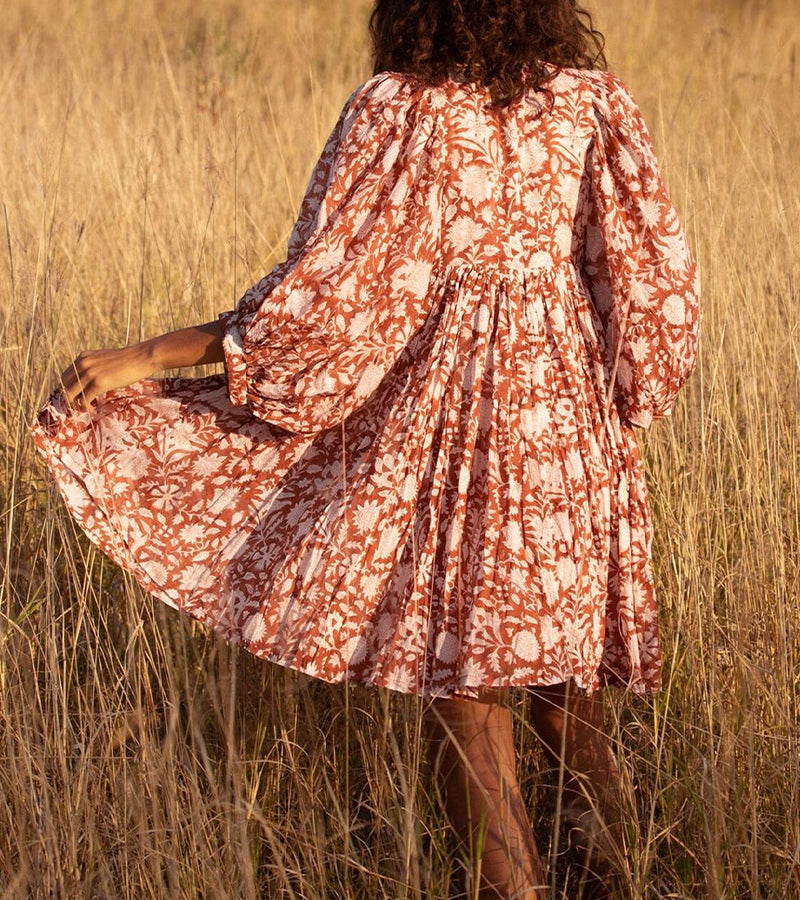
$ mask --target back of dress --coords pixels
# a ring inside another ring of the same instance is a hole
[[[152,380],[108,397],[91,416],[92,448],[76,463],[75,444],[87,444],[88,423],[51,404],[49,428],[35,435],[87,533],[151,591],[267,659],[331,681],[351,680],[429,696],[475,696],[480,688],[574,681],[586,689],[617,683],[641,692],[659,687],[661,662],[650,556],[653,523],[633,427],[668,415],[695,362],[700,312],[697,274],[638,109],[625,85],[607,72],[567,70],[553,72],[553,106],[533,94],[503,113],[488,109],[486,89],[452,80],[432,87],[400,73],[377,74],[351,93],[312,173],[284,260],[223,314],[226,378]],[[169,482],[180,486],[181,499],[160,519],[146,502],[164,479],[166,433],[177,450],[169,459]],[[130,470],[131,449],[120,420],[135,422],[140,446],[161,448]],[[82,472],[99,462],[103,483]]]

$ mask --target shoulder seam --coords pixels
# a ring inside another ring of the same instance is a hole
[[[398,95],[406,83],[392,77],[394,73],[382,72],[372,76],[357,86],[351,93],[345,105],[348,118],[360,115],[364,107],[375,100],[381,101],[391,99]],[[394,91],[390,86],[394,81]],[[390,85],[387,90],[384,85]]]

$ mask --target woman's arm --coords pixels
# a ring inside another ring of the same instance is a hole
[[[218,319],[201,325],[189,327],[163,334],[155,338],[142,342],[147,348],[155,370],[224,362],[222,343],[222,322]]]
[[[109,350],[83,351],[61,375],[60,387],[67,402],[84,409],[99,395],[111,390],[121,388],[150,376],[160,370],[220,362],[224,361],[222,342],[223,321],[219,319],[196,326],[188,327],[125,347]]]

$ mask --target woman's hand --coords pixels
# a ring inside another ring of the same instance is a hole
[[[121,349],[90,351],[83,351],[61,375],[64,396],[68,403],[84,409],[99,395],[107,391],[127,386],[145,378],[160,370],[224,362],[224,354],[222,342],[223,322],[218,318],[209,322],[167,333]]]
[[[111,390],[124,387],[139,381],[151,375],[157,368],[153,358],[152,349],[147,341],[122,348],[107,350],[83,351],[61,375],[62,392],[68,403],[80,409],[86,409],[97,396]]]

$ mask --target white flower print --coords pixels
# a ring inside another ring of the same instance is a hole
[[[638,107],[623,82],[605,71],[565,69],[553,76],[556,105],[537,119],[538,105],[522,102],[504,119],[488,112],[478,89],[451,81],[428,86],[393,71],[373,76],[352,92],[312,172],[283,261],[221,314],[225,372],[209,376],[148,379],[112,393],[86,414],[70,409],[55,392],[38,413],[32,434],[71,514],[93,542],[152,594],[259,656],[330,681],[348,680],[434,696],[473,697],[483,685],[553,684],[571,676],[587,690],[618,683],[644,693],[659,688],[661,672],[657,603],[649,560],[654,525],[634,429],[667,417],[695,363],[700,320],[699,276]]]
[[[365,534],[371,532],[378,521],[381,513],[381,506],[380,502],[376,500],[364,502],[353,511],[352,516],[353,523],[358,531]]]
[[[538,659],[541,655],[541,647],[540,642],[535,632],[531,631],[520,631],[514,636],[513,645],[514,653],[518,656],[527,661],[533,661]]]
[[[438,634],[435,645],[435,653],[439,660],[446,663],[451,663],[456,659],[458,652],[458,641],[455,635],[447,631],[443,631]]]

